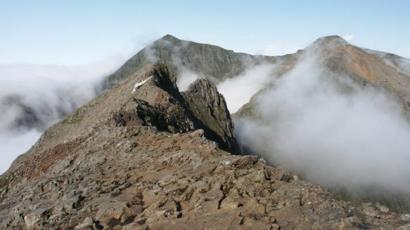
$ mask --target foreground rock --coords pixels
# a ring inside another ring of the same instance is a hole
[[[244,156],[232,155],[225,150],[234,151],[236,147],[232,123],[223,98],[212,84],[205,80],[197,81],[186,93],[180,93],[175,85],[175,77],[163,66],[146,66],[73,114],[65,120],[49,129],[32,149],[14,162],[12,166],[0,179],[0,225],[2,229],[205,229],[391,229],[402,226],[404,230],[410,221],[406,216],[397,214],[379,205],[370,204],[356,205],[337,200],[321,187],[304,182],[280,169],[271,167],[255,156]]]

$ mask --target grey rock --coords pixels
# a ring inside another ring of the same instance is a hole
[[[84,222],[82,222],[75,227],[76,230],[82,230],[86,229],[91,228],[93,227],[94,223],[93,219],[91,217],[87,217],[82,221]]]
[[[400,217],[401,220],[404,221],[409,221],[410,223],[410,214],[402,214]]]

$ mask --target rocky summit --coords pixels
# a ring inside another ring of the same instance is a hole
[[[194,82],[186,92],[180,92],[176,84],[177,73],[169,63],[161,62],[156,63],[138,62],[138,68],[131,68],[137,59],[142,60],[141,53],[109,78],[109,87],[99,96],[47,130],[36,144],[26,153],[20,156],[0,178],[0,229],[7,229],[410,229],[410,215],[397,213],[378,203],[355,203],[339,199],[333,194],[321,187],[302,180],[283,169],[271,166],[258,156],[241,153],[234,136],[234,127],[224,99],[211,80],[201,79]],[[217,50],[216,57],[235,64],[234,54],[222,52],[218,47],[206,46],[203,51],[206,55],[211,48]],[[285,57],[283,71],[292,63],[293,58]],[[228,76],[241,68],[232,67],[223,71]],[[209,74],[211,69],[201,66],[203,72]],[[176,43],[180,42],[168,36],[164,38]],[[197,50],[198,44],[190,44]],[[218,65],[211,62],[207,67]]]

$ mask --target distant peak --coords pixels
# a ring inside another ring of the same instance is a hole
[[[181,40],[176,37],[172,35],[168,34],[167,34],[160,39],[161,40],[174,41],[178,41]]]
[[[340,40],[344,41],[344,40],[341,36],[337,35],[327,35],[329,36],[325,36],[318,39],[336,40]]]
[[[321,50],[325,50],[330,51],[328,50],[333,50],[336,48],[344,47],[345,46],[349,44],[348,42],[341,37],[337,35],[330,35],[332,36],[327,36],[319,38],[312,43],[312,44],[307,47],[307,50],[317,50],[315,51]]]
[[[341,37],[337,35],[331,35],[329,36],[322,37],[317,39],[313,44],[322,45],[345,45],[349,43]]]

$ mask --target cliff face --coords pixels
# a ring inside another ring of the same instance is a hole
[[[193,83],[186,92],[182,93],[188,107],[195,117],[197,117],[200,122],[206,126],[205,130],[208,130],[214,134],[220,140],[219,143],[223,143],[220,146],[225,149],[229,150],[234,153],[238,151],[238,147],[234,135],[232,121],[225,101],[222,95],[217,90],[216,86],[207,79],[200,79]],[[208,139],[212,139],[211,135]]]

